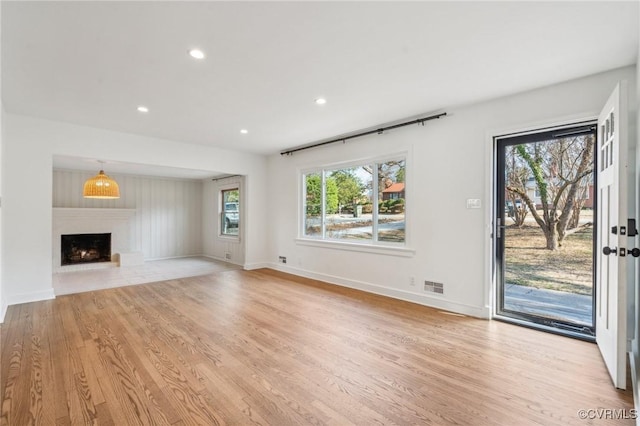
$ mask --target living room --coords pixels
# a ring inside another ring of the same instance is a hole
[[[636,209],[638,104],[638,6],[630,2],[536,3],[391,3],[1,2],[2,42],[0,320],[3,332],[27,355],[40,353],[39,340],[51,331],[49,377],[68,373],[87,378],[95,397],[87,407],[105,407],[114,419],[150,406],[158,423],[189,419],[171,389],[177,383],[203,407],[201,393],[224,389],[222,411],[228,423],[247,421],[256,412],[262,421],[324,419],[317,422],[439,422],[441,410],[461,424],[475,417],[457,417],[457,412],[482,410],[484,383],[490,391],[490,406],[504,415],[502,425],[528,415],[523,423],[578,424],[577,408],[592,409],[603,397],[609,409],[631,410],[636,371],[624,391],[614,389],[596,345],[496,321],[496,185],[496,137],[594,121],[620,81],[629,106],[629,198]],[[184,281],[168,279],[141,286],[93,283],[88,294],[57,290],[55,276],[61,272],[61,234],[111,232],[111,251],[139,263],[202,256],[233,264],[234,270]],[[381,237],[384,182],[402,184],[402,236],[391,242]],[[628,303],[620,315],[627,324],[633,360],[638,357],[638,278],[633,266],[628,267]],[[5,346],[2,391],[7,405],[19,409],[31,384],[24,382],[21,396],[11,400],[12,381],[36,371],[25,363],[11,370],[17,355]],[[83,182],[102,169],[122,186],[118,200],[85,200],[81,194]],[[67,377],[47,385],[67,387],[69,411],[62,395],[45,410],[52,419],[70,419],[82,411],[76,399],[84,387]],[[347,210],[327,182],[345,170],[367,177]],[[237,236],[222,236],[222,191],[238,188],[240,216]],[[357,238],[331,237],[327,222],[340,214],[350,220],[370,204]],[[173,412],[165,419],[156,401],[143,403],[147,383],[153,382],[153,396],[169,399]],[[115,371],[126,371],[127,380],[138,381],[135,404]],[[316,177],[320,202],[312,215],[309,176]],[[95,213],[103,224],[113,220],[109,230],[91,223]],[[446,395],[434,409],[427,395]],[[455,389],[478,398],[455,400]],[[403,167],[385,176],[389,163]],[[533,388],[540,399],[527,402]],[[242,404],[258,395],[249,409]],[[30,340],[30,326],[39,334]]]

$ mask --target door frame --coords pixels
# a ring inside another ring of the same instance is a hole
[[[592,314],[590,326],[582,326],[568,321],[548,319],[541,315],[530,314],[525,312],[509,311],[504,309],[504,278],[502,274],[504,270],[504,239],[494,238],[496,275],[495,308],[495,319],[511,322],[515,320],[533,328],[539,328],[543,326],[545,331],[550,331],[555,333],[590,341],[595,340],[596,262],[597,208],[598,202],[597,195],[594,190],[594,205],[592,251]],[[495,217],[502,220],[501,225],[506,226],[507,218],[502,207],[506,203],[505,192],[506,183],[499,176],[505,168],[503,153],[511,146],[549,140],[554,137],[554,133],[560,133],[564,130],[589,128],[583,133],[592,133],[595,139],[597,135],[597,121],[589,121],[576,123],[572,125],[538,129],[537,131],[524,134],[511,134],[494,138],[496,158],[496,172],[494,181],[496,196],[494,208]],[[594,148],[593,159],[594,163],[593,176],[593,186],[597,189],[597,158],[594,140]]]
[[[488,201],[485,206],[486,239],[485,250],[485,264],[488,265],[485,276],[484,301],[490,319],[504,320],[498,313],[497,295],[498,289],[497,241],[494,237],[494,231],[496,226],[498,194],[496,178],[498,169],[497,157],[498,153],[497,139],[507,136],[521,136],[538,133],[545,130],[568,128],[597,122],[598,112],[593,113],[573,115],[558,118],[551,120],[517,124],[512,126],[492,129],[486,133],[485,142],[485,164],[492,165],[486,168],[485,175],[485,197]],[[567,335],[576,338],[594,342],[595,338],[582,334],[562,331],[558,329],[540,324],[533,324],[513,318],[506,321],[516,324],[557,334]]]

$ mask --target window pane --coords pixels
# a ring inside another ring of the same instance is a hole
[[[222,190],[222,212],[221,216],[222,220],[221,227],[223,235],[238,235],[239,227],[239,189],[234,189],[230,190]]]
[[[322,235],[322,224],[321,220],[322,208],[322,182],[320,173],[313,173],[304,176],[305,190],[305,212],[304,235],[308,236],[321,237]]]
[[[405,160],[399,161],[390,161],[378,164],[378,189],[379,193],[378,216],[378,233],[377,237],[378,241],[403,243],[405,242]]]
[[[372,166],[362,166],[353,168],[325,171],[326,197],[325,203],[326,209],[326,237],[333,239],[366,240],[372,240],[372,199],[371,195],[372,181]]]

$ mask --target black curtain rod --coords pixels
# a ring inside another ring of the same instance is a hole
[[[228,175],[216,178],[213,178],[210,180],[215,181],[216,181],[225,179],[233,177],[238,177],[242,175],[234,174],[236,175]]]
[[[381,134],[385,131],[415,124],[420,124],[424,125],[424,122],[440,118],[448,114],[445,112],[438,114],[413,120],[376,129],[346,136],[327,141],[292,149],[281,152],[281,155],[290,155],[296,152],[338,142],[344,142],[347,140],[351,139],[376,133]]]

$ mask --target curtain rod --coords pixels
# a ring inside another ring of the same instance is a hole
[[[393,125],[359,133],[346,136],[327,141],[288,150],[281,152],[281,155],[291,155],[296,152],[330,144],[340,142],[346,142],[347,140],[376,133],[381,135],[384,131],[402,127],[414,124],[422,124],[424,127],[424,122],[440,118],[448,114],[445,112],[438,114],[413,120]]]

